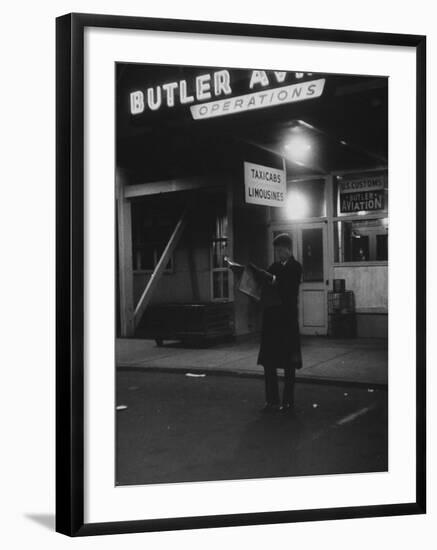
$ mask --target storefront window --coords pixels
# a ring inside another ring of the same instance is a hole
[[[335,263],[352,262],[388,261],[388,218],[382,219],[369,219],[345,221],[338,221],[334,223],[334,237]]]

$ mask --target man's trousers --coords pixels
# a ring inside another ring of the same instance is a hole
[[[277,369],[270,367],[264,367],[265,383],[265,387],[266,403],[275,406],[280,405],[279,393]],[[295,369],[284,369],[284,383],[282,405],[293,405],[294,399]]]

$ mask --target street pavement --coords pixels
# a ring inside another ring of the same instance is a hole
[[[296,383],[296,402],[294,412],[289,414],[264,414],[260,412],[264,402],[264,387],[262,378],[255,376],[242,376],[237,373],[225,372],[220,375],[213,371],[200,372],[195,369],[166,371],[132,367],[117,369],[117,389],[116,436],[117,454],[116,484],[121,485],[278,477],[387,471],[388,462],[388,444],[387,391],[382,387],[368,387],[361,385],[307,383],[301,380]]]

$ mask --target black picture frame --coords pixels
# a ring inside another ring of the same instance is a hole
[[[56,340],[56,531],[71,536],[78,536],[248,525],[416,514],[423,514],[426,510],[426,376],[425,372],[426,348],[426,210],[425,206],[426,150],[426,40],[425,36],[260,25],[87,14],[67,14],[56,20],[56,160],[56,222],[57,226],[56,249]],[[416,257],[416,382],[416,500],[412,502],[382,505],[238,514],[98,523],[84,523],[84,237],[84,31],[86,27],[167,31],[234,36],[311,40],[323,42],[360,43],[415,48],[417,64],[416,95],[416,194],[417,200]]]

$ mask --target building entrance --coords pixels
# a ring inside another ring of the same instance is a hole
[[[270,243],[279,234],[284,232],[289,234],[293,243],[293,255],[301,263],[303,272],[299,301],[299,320],[301,333],[307,335],[326,335],[328,328],[327,301],[327,291],[329,287],[327,252],[327,224],[323,222],[316,223],[284,224],[276,224],[272,227]],[[275,262],[273,246],[271,246],[270,260]]]

